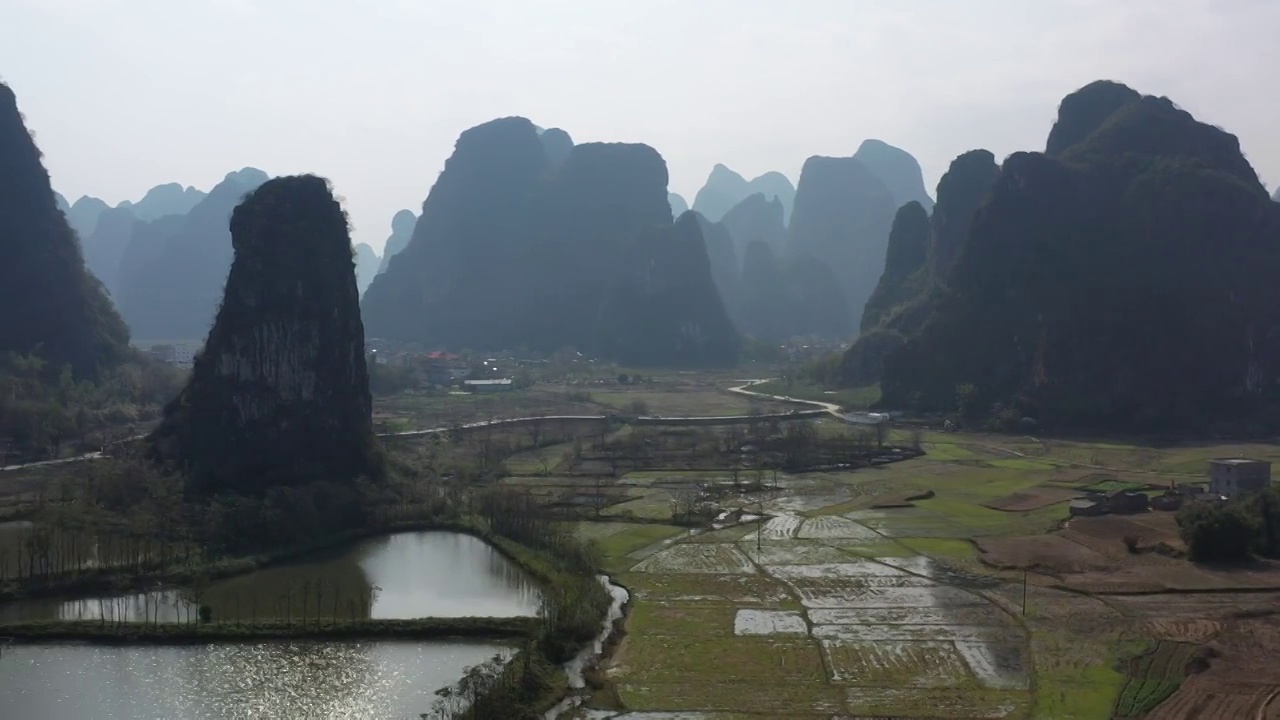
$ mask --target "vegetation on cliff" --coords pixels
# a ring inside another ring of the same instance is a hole
[[[346,216],[321,177],[301,176],[271,180],[254,191],[232,214],[231,231],[235,252],[222,305],[187,386],[165,411],[165,418],[149,440],[154,456],[183,471],[193,489],[204,492],[262,493],[272,486],[297,486],[326,481],[340,486],[375,471],[369,385],[364,353],[364,336]]]
[[[1052,154],[1018,153],[1007,159],[945,277],[945,288],[930,294],[922,309],[923,323],[883,357],[883,405],[890,407],[953,411],[959,386],[972,387],[973,402],[1003,418],[1033,417],[1043,424],[1133,430],[1166,430],[1217,425],[1221,429],[1257,430],[1280,421],[1280,306],[1274,279],[1280,271],[1280,218],[1233,135],[1197,121],[1166,98],[1144,96],[1103,81],[1086,87],[1064,100],[1048,146]]]
[[[678,231],[672,221],[665,162],[655,150],[642,144],[594,143],[573,146],[558,167],[552,163],[533,124],[522,118],[504,118],[465,131],[426,201],[409,246],[367,291],[363,307],[371,335],[439,347],[489,349],[522,347],[549,353],[569,346],[627,363],[675,365],[730,362],[737,354],[737,339],[715,286],[702,232]],[[680,309],[679,313],[657,312],[655,308]],[[713,349],[704,342],[725,343]]]
[[[15,95],[8,86],[0,83],[0,210],[4,225],[0,237],[0,354],[38,355],[54,378],[68,365],[77,379],[94,378],[128,357],[128,330],[108,298],[100,281],[87,271],[78,239],[58,205],[39,151],[19,112]]]

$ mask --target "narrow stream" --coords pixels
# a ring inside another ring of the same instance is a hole
[[[613,600],[602,624],[601,631],[590,645],[586,646],[572,659],[566,663],[564,667],[572,693],[544,715],[545,720],[557,720],[581,705],[586,700],[584,672],[593,661],[600,657],[616,620],[622,617],[624,606],[630,598],[629,592],[623,587],[614,583],[607,575],[601,575],[597,578],[608,590]]]

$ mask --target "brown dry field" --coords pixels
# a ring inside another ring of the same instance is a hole
[[[1050,487],[1037,487],[998,498],[982,505],[997,510],[1013,512],[1022,512],[1034,510],[1070,500],[1079,496],[1079,492],[1068,488]]]

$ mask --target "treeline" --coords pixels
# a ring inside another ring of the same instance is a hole
[[[1181,534],[1192,560],[1214,562],[1236,562],[1250,559],[1255,554],[1270,558],[1280,558],[1280,491],[1273,487],[1243,497],[1226,501],[1201,501],[1188,503],[1178,511],[1177,520]]]
[[[68,364],[55,369],[37,354],[9,353],[0,357],[0,465],[58,457],[69,444],[95,449],[106,442],[127,436],[130,426],[157,419],[164,404],[177,395],[185,376],[184,372],[170,366],[138,358],[104,371],[94,382],[78,378]]]

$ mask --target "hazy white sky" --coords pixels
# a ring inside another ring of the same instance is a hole
[[[174,180],[208,189],[227,172],[250,164],[273,174],[312,172],[329,177],[345,201],[357,238],[381,249],[396,209],[419,208],[460,131],[495,117],[520,114],[545,127],[562,126],[578,141],[644,141],[660,151],[669,165],[672,189],[691,200],[715,162],[722,162],[749,177],[777,169],[794,179],[808,155],[850,155],[867,136],[902,146],[920,159],[930,191],[954,155],[981,146],[1001,157],[1019,149],[1041,150],[1061,96],[1095,78],[1122,80],[1144,93],[1167,95],[1198,117],[1237,134],[1247,155],[1270,187],[1280,180],[1280,0],[314,0],[0,0],[0,74],[14,89],[58,189],[71,199],[90,193],[112,202],[139,198],[150,186]]]

